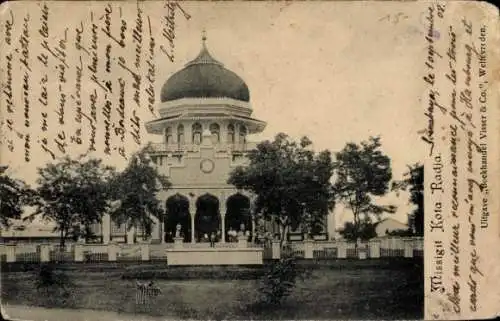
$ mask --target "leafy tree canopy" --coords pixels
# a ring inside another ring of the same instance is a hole
[[[410,213],[408,225],[409,225],[416,235],[423,235],[424,225],[424,165],[417,163],[412,165],[408,166],[408,171],[404,174],[404,178],[400,181],[397,181],[393,183],[392,189],[398,191],[402,190],[411,192],[409,201],[417,207]]]
[[[344,204],[346,208],[352,211],[354,218],[353,232],[357,233],[361,236],[362,221],[374,215],[380,218],[380,215],[384,213],[395,213],[395,207],[379,205],[373,201],[373,196],[384,196],[388,191],[389,187],[389,183],[392,177],[390,158],[382,153],[380,149],[381,143],[379,137],[370,137],[368,141],[361,142],[361,144],[349,143],[340,152],[336,153],[336,161],[334,162],[335,172],[335,180],[333,185],[333,189],[338,201]]]
[[[22,180],[14,179],[7,174],[7,166],[0,167],[0,226],[6,228],[10,227],[12,220],[21,219],[24,207],[31,204],[34,196],[34,191],[29,188]]]
[[[324,151],[316,154],[311,148],[312,142],[305,136],[297,143],[285,134],[281,133],[272,141],[262,141],[248,156],[249,162],[248,166],[236,168],[230,175],[228,182],[240,189],[248,190],[256,194],[256,202],[255,211],[267,220],[274,220],[280,227],[282,245],[289,227],[295,228],[300,225],[310,230],[315,229],[321,224],[329,209],[333,207],[330,181],[333,171],[333,166],[330,151]]]
[[[150,236],[154,222],[151,217],[153,216],[161,220],[164,212],[159,201],[155,195],[160,191],[168,188],[172,185],[165,176],[160,174],[150,159],[151,145],[148,145],[133,155],[126,169],[116,176],[112,184],[116,203],[111,212],[112,218],[119,224],[125,223],[128,229],[135,227],[142,228],[146,236]]]
[[[37,196],[34,202],[36,211],[26,219],[32,220],[37,216],[41,216],[46,221],[55,223],[55,231],[60,232],[60,244],[62,249],[67,237],[77,238],[81,236],[90,237],[90,224],[100,222],[102,216],[109,208],[109,202],[111,194],[108,183],[115,173],[114,168],[103,165],[101,160],[89,158],[83,155],[76,159],[72,159],[66,156],[57,163],[50,163],[42,168],[38,168],[39,177],[37,181],[38,185],[36,192]]]
[[[363,241],[367,241],[377,236],[376,231],[376,224],[369,221],[362,221],[357,228],[352,222],[345,222],[343,228],[339,232],[344,238],[350,241],[355,242],[359,239]]]

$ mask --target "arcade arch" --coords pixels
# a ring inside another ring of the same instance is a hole
[[[175,194],[167,199],[166,204],[166,213],[164,223],[165,234],[164,237],[166,242],[172,242],[175,235],[177,223],[181,225],[181,237],[187,242],[191,241],[191,222],[189,210],[189,199],[181,194]]]
[[[243,224],[246,231],[250,231],[252,224],[252,220],[250,208],[250,198],[240,193],[237,193],[232,195],[228,198],[226,204],[225,225],[226,241],[231,239],[227,233],[231,230],[239,232]]]
[[[196,202],[195,227],[195,238],[198,242],[201,241],[207,237],[212,233],[216,233],[220,232],[220,219],[219,204],[219,200],[216,196],[206,193],[198,198]]]

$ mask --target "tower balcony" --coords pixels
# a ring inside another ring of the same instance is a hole
[[[178,153],[191,152],[198,152],[200,148],[206,146],[195,144],[178,144],[152,143],[151,146],[152,150],[152,154]],[[244,143],[221,143],[210,145],[218,152],[227,152],[235,154],[241,153],[245,153],[250,151],[256,149],[258,142],[246,142]]]

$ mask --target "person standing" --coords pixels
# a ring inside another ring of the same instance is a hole
[[[215,242],[216,236],[215,232],[211,232],[210,237],[210,247],[215,247]]]

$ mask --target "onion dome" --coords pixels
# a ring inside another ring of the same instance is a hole
[[[205,43],[207,37],[203,36],[203,46],[198,56],[193,60],[187,63],[184,68],[171,76],[164,84],[161,91],[161,102],[165,102],[185,98],[229,98],[242,101],[249,102],[250,98],[248,86],[237,74],[227,69],[218,61],[211,56]]]

